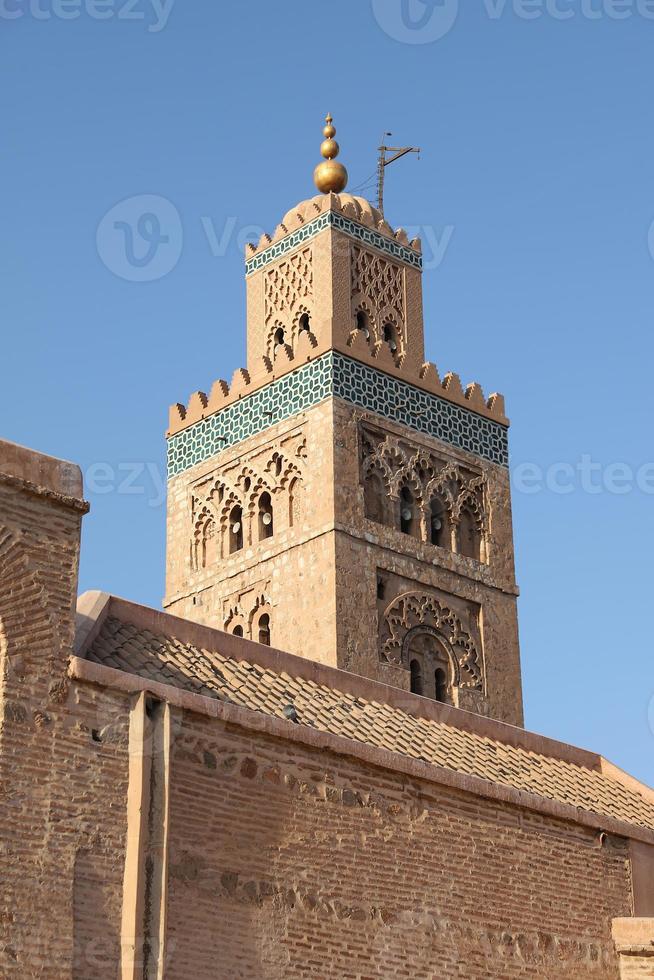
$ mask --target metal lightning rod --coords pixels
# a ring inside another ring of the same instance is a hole
[[[420,153],[420,147],[395,147],[385,145],[384,141],[385,137],[393,135],[389,132],[385,132],[382,137],[382,144],[379,148],[378,171],[378,191],[377,206],[379,211],[383,214],[384,208],[384,191],[385,171],[386,167],[400,158],[409,153]],[[391,153],[392,155],[387,158],[386,153]]]

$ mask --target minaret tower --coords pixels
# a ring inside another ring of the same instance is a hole
[[[507,441],[508,425],[501,395],[485,399],[477,383],[463,389],[456,373],[440,377],[434,364],[425,361],[420,242],[393,228],[367,200],[344,193],[348,172],[336,159],[339,149],[329,115],[314,179],[320,194],[289,209],[274,232],[246,250],[248,368],[235,371],[231,384],[217,380],[208,395],[196,391],[187,406],[172,406],[168,436],[167,610],[171,612],[324,663],[518,725],[523,724]]]

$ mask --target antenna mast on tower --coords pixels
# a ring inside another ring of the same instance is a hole
[[[377,206],[379,211],[383,214],[384,210],[384,191],[385,169],[386,167],[400,158],[409,153],[420,153],[420,147],[395,147],[385,145],[384,138],[393,134],[389,132],[384,132],[382,139],[382,144],[379,148],[378,173],[378,193]],[[386,153],[391,153],[392,155],[387,158]]]

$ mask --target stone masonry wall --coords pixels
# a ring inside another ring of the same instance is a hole
[[[366,980],[370,977],[457,980],[619,980],[618,963],[610,935],[612,917],[631,914],[626,842],[610,838],[600,847],[597,833],[506,805],[477,798],[308,747],[252,733],[188,713],[179,722],[172,755],[167,963],[173,980],[292,980],[302,978]]]
[[[73,635],[81,518],[86,506],[68,493],[82,495],[79,469],[0,442],[0,825],[2,829],[0,851],[0,977],[114,980],[119,956],[127,765],[124,727],[128,718],[115,697],[87,687],[73,689],[65,676]],[[67,467],[72,471],[72,487],[66,487]]]
[[[380,640],[384,608],[377,598],[377,578],[389,579],[388,603],[400,587],[430,594],[435,591],[476,608],[473,632],[478,636],[477,651],[484,690],[456,692],[458,705],[518,725],[523,723],[509,479],[507,470],[332,398],[314,408],[278,424],[170,480],[168,493],[167,594],[165,606],[171,613],[232,632],[236,626],[247,637],[258,640],[258,616],[270,615],[272,646],[409,690],[409,668],[383,662]],[[369,424],[485,479],[488,561],[477,562],[366,519],[361,474],[361,426]],[[227,553],[227,514],[236,497],[243,508],[244,548],[234,554]],[[269,487],[274,508],[274,536],[259,541],[256,496]],[[284,475],[289,464],[300,475],[293,527],[289,527],[289,478]],[[196,557],[209,520],[213,531],[203,567]],[[276,454],[283,459],[279,475],[274,472]],[[222,499],[216,498],[216,486],[226,486]]]

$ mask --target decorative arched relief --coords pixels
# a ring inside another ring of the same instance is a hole
[[[383,617],[381,637],[381,659],[391,665],[408,667],[409,649],[413,637],[420,633],[430,633],[439,641],[450,657],[455,686],[478,691],[483,691],[483,674],[482,659],[473,638],[463,625],[458,615],[445,605],[435,595],[425,592],[409,592],[398,597],[387,608]]]
[[[302,438],[297,445],[293,444],[279,448],[271,447],[256,457],[228,468],[221,476],[206,483],[202,492],[196,487],[191,498],[191,528],[190,543],[191,567],[198,571],[209,567],[221,558],[226,558],[246,547],[254,545],[296,525],[301,518],[303,502],[303,468],[300,462],[306,458],[306,443]],[[240,511],[240,528],[236,538],[233,533],[234,511]]]
[[[388,524],[402,530],[402,499],[410,495],[411,505],[415,510],[411,523],[413,536],[480,561],[487,561],[487,540],[488,530],[485,505],[486,480],[484,476],[472,474],[453,461],[444,461],[423,449],[414,450],[397,436],[377,434],[363,430],[361,470],[366,517],[379,523]]]
[[[195,569],[208,568],[220,558],[220,543],[217,522],[214,514],[208,506],[203,506],[195,521],[192,548],[192,559]]]
[[[304,500],[302,478],[298,475],[292,477],[288,485],[287,495],[288,509],[288,524],[289,528],[295,527],[303,520],[303,510]]]
[[[247,638],[249,638],[249,629],[248,618],[239,605],[230,609],[224,624],[224,631]]]

